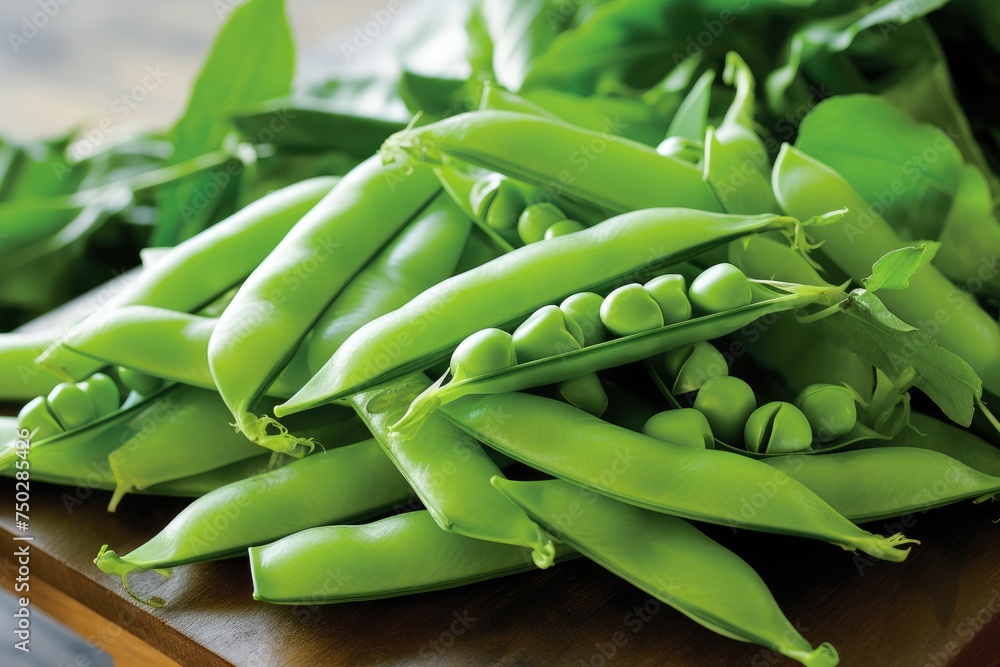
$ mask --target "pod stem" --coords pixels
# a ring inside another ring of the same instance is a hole
[[[128,581],[128,575],[136,570],[146,571],[146,569],[128,562],[119,556],[113,551],[108,549],[108,545],[103,545],[93,562],[104,572],[114,576],[120,576],[125,590],[131,598],[139,602],[155,608],[163,607],[166,603],[163,599],[157,596],[143,597],[134,592]],[[171,577],[171,570],[167,568],[152,568],[153,571],[167,578]]]
[[[395,423],[390,426],[390,432],[399,432],[405,429],[415,429],[431,414],[443,404],[439,395],[445,382],[450,374],[446,373],[434,383],[421,392],[410,404],[405,414]]]
[[[829,643],[824,643],[815,649],[808,651],[799,649],[784,647],[778,647],[778,651],[783,655],[800,663],[809,667],[834,667],[840,663],[839,655],[835,648]]]
[[[251,442],[281,454],[286,454],[295,458],[301,458],[312,452],[317,443],[314,439],[297,437],[289,433],[288,429],[274,418],[265,415],[259,417],[250,413],[241,416],[240,424],[233,424],[237,431],[243,433]],[[270,427],[277,429],[277,433],[267,433]]]
[[[906,544],[921,544],[918,540],[907,538],[902,532],[886,537],[875,535],[868,539],[859,542],[856,546],[866,553],[877,558],[893,562],[903,562],[910,552],[910,548],[901,548]]]

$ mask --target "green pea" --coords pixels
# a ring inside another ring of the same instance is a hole
[[[690,301],[697,310],[706,314],[723,312],[748,305],[752,302],[752,293],[749,279],[736,267],[727,263],[720,263],[706,270],[693,280],[689,292]]]
[[[602,322],[609,331],[619,337],[631,335],[662,327],[664,323],[660,308],[643,286],[633,283],[619,288],[610,293],[603,303],[600,312]]]
[[[757,406],[753,390],[745,381],[729,376],[718,376],[707,380],[700,389],[695,399],[694,408],[705,415],[716,438],[735,446],[741,441],[747,420]]]
[[[711,343],[700,341],[694,344],[668,352],[664,357],[664,364],[668,373],[676,379],[671,392],[676,395],[697,390],[711,378],[728,375],[728,365],[724,356]]]
[[[121,382],[130,390],[134,391],[140,395],[147,396],[155,392],[163,386],[163,379],[141,373],[131,369],[119,366],[116,371]]]
[[[597,417],[602,416],[606,410],[609,402],[608,397],[598,376],[594,373],[590,373],[561,382],[558,389],[560,396],[568,403]]]
[[[490,227],[497,230],[505,230],[514,228],[517,224],[520,216],[526,205],[523,194],[516,185],[505,177],[498,174],[492,174],[481,179],[474,185],[470,194],[470,202],[474,213]]]
[[[744,431],[744,441],[748,451],[764,453],[790,453],[808,449],[812,443],[812,430],[806,416],[792,404],[785,402],[771,402],[755,410],[747,420]]]
[[[581,231],[587,227],[576,221],[567,219],[558,222],[550,226],[545,232],[544,239],[547,240]]]
[[[513,335],[513,341],[518,361],[523,363],[545,358],[581,348],[584,341],[583,332],[579,325],[556,306],[547,306],[538,310],[516,329]]]
[[[663,316],[664,324],[668,325],[685,321],[691,318],[692,308],[686,293],[686,282],[684,276],[677,274],[672,274],[657,277],[647,283],[643,286],[660,308]]]
[[[661,412],[650,417],[642,428],[642,433],[661,441],[700,449],[713,448],[714,444],[714,437],[709,423],[704,414],[697,410],[690,408],[684,408]]]
[[[27,403],[20,411],[18,415],[18,429],[28,431],[32,442],[44,440],[57,435],[64,431],[51,412],[44,396],[39,396]]]
[[[452,356],[450,367],[450,372],[455,382],[471,377],[476,377],[513,366],[517,363],[514,342],[510,334],[499,329],[491,328],[482,330],[468,337],[457,347]]]
[[[854,398],[846,388],[830,384],[814,384],[803,389],[795,400],[795,405],[807,418],[817,439],[822,442],[828,442],[848,433],[854,428],[857,422],[857,409]]]
[[[68,431],[85,425],[95,420],[97,416],[94,405],[86,394],[75,384],[65,383],[59,385],[49,393],[47,400],[48,407],[61,425]]]
[[[592,292],[581,292],[566,298],[559,307],[566,315],[574,320],[581,328],[584,338],[584,347],[604,342],[610,339],[611,335],[601,321],[600,310],[604,300],[600,295]]]
[[[94,407],[97,418],[102,417],[117,411],[121,407],[119,387],[112,378],[102,373],[96,373],[87,380],[76,385],[87,395]]]
[[[542,203],[529,206],[520,214],[518,221],[518,235],[525,244],[536,243],[544,239],[546,230],[555,224],[566,219],[566,215],[556,206],[550,203]]]

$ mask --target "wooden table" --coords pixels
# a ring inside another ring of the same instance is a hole
[[[267,605],[252,600],[248,563],[242,559],[177,568],[169,581],[151,573],[135,576],[132,583],[140,592],[165,597],[168,606],[155,610],[139,606],[126,596],[118,580],[99,571],[91,561],[105,541],[122,554],[137,546],[158,531],[185,503],[181,500],[134,496],[125,499],[116,515],[104,511],[109,495],[98,491],[68,512],[61,496],[76,490],[34,483],[31,496],[32,573],[128,630],[182,665],[455,665],[564,665],[575,667],[666,665],[674,667],[759,666],[792,664],[764,650],[718,637],[590,563],[576,560],[550,569],[446,591],[389,600],[317,607]],[[738,551],[761,573],[790,619],[813,644],[828,640],[840,650],[843,665],[925,667],[1000,666],[1000,528],[992,523],[1000,517],[1000,504],[960,505],[909,518],[906,533],[924,541],[904,564],[874,562],[817,542],[707,528],[711,535]],[[5,509],[2,516],[3,556],[13,553],[13,519]],[[0,497],[13,500],[13,482],[2,479]]]

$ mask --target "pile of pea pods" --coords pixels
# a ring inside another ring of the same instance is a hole
[[[835,95],[807,111],[794,143],[776,141],[755,122],[756,78],[739,54],[727,53],[720,90],[711,71],[688,86],[664,136],[651,143],[594,127],[594,105],[545,104],[491,82],[481,88],[476,107],[386,129],[382,148],[340,177],[318,176],[273,191],[179,245],[143,256],[144,265],[66,329],[49,325],[0,335],[0,400],[23,405],[17,417],[0,418],[0,470],[5,476],[108,490],[111,513],[134,492],[193,499],[160,533],[128,554],[103,547],[94,562],[143,604],[166,605],[129,576],[223,558],[249,558],[255,600],[288,605],[359,601],[433,591],[587,558],[723,637],[759,644],[807,666],[838,665],[834,646],[801,636],[748,563],[698,529],[704,523],[814,540],[899,563],[920,543],[902,534],[876,535],[858,524],[1000,494],[1000,426],[987,405],[1000,393],[1000,283],[982,273],[979,258],[1000,251],[995,175],[942,129],[907,114],[882,94]],[[886,207],[877,171],[831,137],[847,117],[887,143],[879,170],[908,174],[898,144],[934,145],[937,157]],[[746,502],[765,486],[775,495],[749,513]],[[333,570],[349,573],[334,591],[323,584]],[[212,541],[202,537],[222,517],[226,526]]]

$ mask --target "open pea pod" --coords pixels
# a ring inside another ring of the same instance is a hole
[[[21,333],[0,333],[0,377],[3,381],[0,385],[0,401],[27,401],[36,396],[46,394],[62,381],[59,377],[34,365],[34,359],[53,342],[54,335],[52,330],[45,330]]]
[[[506,369],[453,382],[449,372],[415,400],[406,414],[394,428],[401,428],[420,419],[441,406],[463,396],[474,394],[490,394],[517,391],[571,379],[589,373],[639,361],[695,342],[709,340],[737,331],[766,315],[798,309],[814,304],[831,305],[844,299],[847,295],[838,289],[774,283],[773,286],[755,285],[755,303],[726,312],[712,314],[565,352],[554,356],[515,365]]]
[[[908,395],[898,403],[888,407],[888,414],[880,415],[885,418],[873,427],[860,420],[846,433],[824,443],[814,439],[812,445],[807,449],[793,452],[797,455],[825,454],[843,449],[855,444],[871,440],[888,441],[907,426],[910,413]],[[755,451],[726,442],[716,437],[714,440],[716,448],[756,459],[767,459],[788,456],[789,452],[773,452]],[[683,408],[664,379],[659,368],[647,360],[645,365],[650,376],[661,393],[674,410]],[[867,417],[863,409],[861,415]]]
[[[497,478],[494,483],[508,497],[548,530],[585,556],[707,628],[729,638],[759,644],[810,667],[833,666],[839,664],[839,656],[831,644],[823,644],[815,650],[785,616],[759,576],[746,562],[681,519],[621,503],[560,480],[525,482],[513,482]]]
[[[721,451],[692,448],[661,441],[615,426],[566,404],[546,398],[520,393],[508,393],[479,398],[466,396],[444,407],[441,412],[461,429],[508,456],[547,473],[623,502],[681,517],[740,528],[798,536],[830,542],[849,550],[859,549],[874,557],[897,562],[904,560],[910,550],[904,546],[912,541],[899,534],[886,538],[860,529],[804,486],[790,479],[777,480],[775,470],[756,460]]]
[[[523,549],[442,531],[427,511],[415,511],[359,526],[326,526],[305,530],[268,545],[249,549],[254,599],[279,604],[314,604],[369,600],[440,590],[534,569],[531,557]],[[554,554],[560,560],[575,556],[573,550],[561,544]],[[331,581],[331,572],[343,575]]]
[[[803,224],[792,218],[771,215],[753,216],[730,216],[686,209],[649,209],[617,216],[580,232],[521,247],[498,258],[435,285],[400,308],[369,323],[352,335],[298,394],[275,410],[279,417],[330,402],[417,370],[422,370],[447,357],[458,344],[469,335],[486,328],[515,325],[542,306],[557,303],[571,294],[617,287],[662,268],[684,262],[711,249],[758,232],[777,231],[792,234]],[[837,215],[820,217],[804,224],[826,224]],[[598,253],[602,260],[593,262]]]

